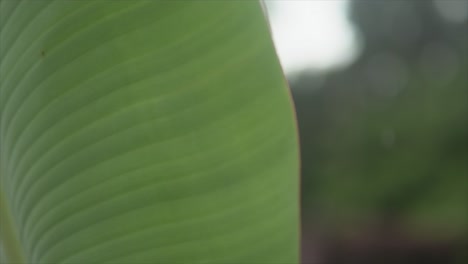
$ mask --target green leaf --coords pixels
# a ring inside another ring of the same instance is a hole
[[[275,53],[260,3],[252,0],[242,1],[92,0],[0,0],[0,198],[2,203],[1,258],[8,262],[51,263],[299,263],[298,147],[293,109],[284,78]]]

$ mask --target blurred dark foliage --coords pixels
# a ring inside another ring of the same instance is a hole
[[[297,111],[300,132],[302,163],[303,263],[340,264],[367,263],[386,264],[468,264],[468,26],[466,21],[457,23],[443,18],[432,0],[403,1],[399,0],[356,0],[352,2],[351,19],[361,33],[363,46],[361,56],[350,66],[326,75],[312,72],[303,72],[290,80]]]

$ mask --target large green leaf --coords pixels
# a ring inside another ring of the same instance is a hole
[[[260,3],[252,0],[196,0],[190,1],[124,0],[0,0],[0,174],[2,258],[5,262],[46,263],[297,263],[299,256],[298,150],[292,105],[272,43]]]

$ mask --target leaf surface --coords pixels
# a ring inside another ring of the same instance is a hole
[[[299,251],[298,150],[293,108],[260,5],[258,1],[229,1],[89,0],[69,1],[37,0],[1,0],[0,7],[0,189],[7,208],[2,219],[10,219],[9,228],[18,239],[17,253],[28,263],[297,263]],[[12,242],[3,234],[1,245]],[[1,258],[14,258],[7,251]]]

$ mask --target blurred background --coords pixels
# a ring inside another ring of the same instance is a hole
[[[265,0],[278,53],[290,84],[296,107],[300,132],[302,163],[302,199],[303,263],[312,264],[430,264],[468,264],[468,0]]]

